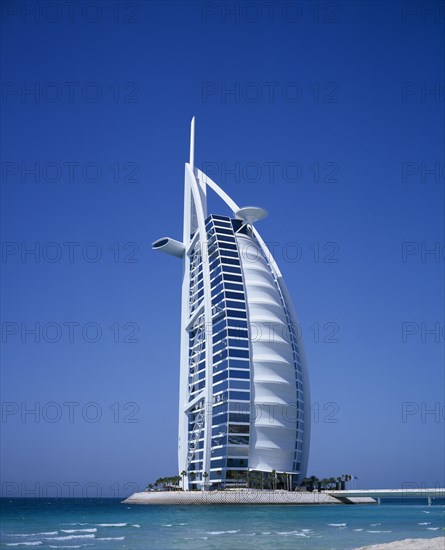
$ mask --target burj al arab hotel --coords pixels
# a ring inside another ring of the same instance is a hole
[[[191,124],[190,158],[185,167],[184,219],[182,241],[166,237],[156,240],[151,247],[182,259],[183,265],[178,450],[178,466],[186,489],[222,489],[249,483],[249,479],[280,474],[288,483],[288,488],[295,487],[306,476],[310,435],[310,399],[306,361],[293,305],[278,266],[257,230],[256,224],[268,214],[260,207],[240,207],[210,178],[194,165],[195,120]],[[214,191],[222,200],[221,209],[229,215],[212,214],[207,211],[207,194]],[[283,229],[283,240],[289,237]]]

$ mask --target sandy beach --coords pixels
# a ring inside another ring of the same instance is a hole
[[[406,539],[389,543],[366,546],[355,549],[357,550],[404,550],[408,549],[415,550],[445,550],[445,537],[436,537],[429,539]]]

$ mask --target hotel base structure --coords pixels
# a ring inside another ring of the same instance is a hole
[[[181,259],[183,263],[178,453],[178,467],[185,489],[223,489],[248,485],[254,478],[260,485],[267,476],[280,476],[291,490],[306,476],[310,434],[310,402],[307,369],[301,337],[292,303],[278,266],[254,225],[268,214],[260,207],[240,207],[210,178],[194,165],[195,119],[191,123],[190,160],[185,166],[184,222],[182,241],[166,237],[156,240],[151,247]],[[215,192],[222,200],[229,215],[209,214],[207,210],[207,194]]]

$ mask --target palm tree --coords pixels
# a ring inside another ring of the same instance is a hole
[[[309,478],[310,482],[310,490],[312,493],[315,489],[315,487],[318,482],[318,477],[314,476],[312,476]]]
[[[182,478],[182,488],[184,491],[184,479],[187,475],[187,473],[184,469],[180,474]]]
[[[196,473],[193,471],[189,473],[189,479],[192,481],[194,481],[196,477]],[[191,490],[195,490],[196,488],[194,484],[192,484],[191,487],[188,488]]]
[[[271,473],[272,474],[272,478],[273,488],[275,491],[277,487],[276,470],[274,468]]]
[[[346,486],[346,482],[352,480],[353,476],[349,474],[344,474],[340,477],[342,477],[341,485],[341,489],[344,490],[345,490]]]
[[[328,478],[323,478],[318,482],[319,488],[320,489],[327,489],[329,485],[330,482]]]
[[[305,487],[307,491],[309,483],[309,478],[306,477],[301,480],[300,486]]]

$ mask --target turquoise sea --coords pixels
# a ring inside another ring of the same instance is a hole
[[[342,506],[150,506],[126,505],[115,499],[1,499],[1,548],[77,549],[106,550],[230,549],[322,549],[349,550],[363,545],[408,538],[428,538],[444,535],[445,519],[445,507],[443,503],[427,507],[425,503]]]

